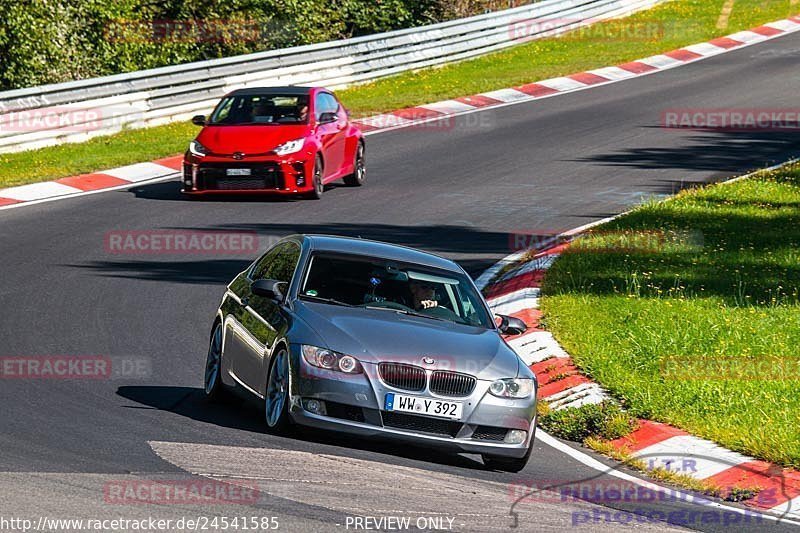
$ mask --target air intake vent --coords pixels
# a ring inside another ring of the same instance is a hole
[[[423,433],[427,433],[440,436],[456,437],[462,427],[462,423],[460,422],[430,418],[426,417],[393,412],[382,412],[383,422],[384,426],[403,430]]]

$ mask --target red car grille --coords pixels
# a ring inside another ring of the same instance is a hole
[[[199,166],[197,170],[197,188],[201,190],[246,190],[277,189],[283,187],[283,177],[279,165],[272,163],[206,163]],[[250,171],[250,176],[228,176],[228,169],[246,169]]]

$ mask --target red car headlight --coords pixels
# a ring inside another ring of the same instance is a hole
[[[281,156],[290,154],[298,152],[302,149],[305,142],[305,138],[300,138],[282,144],[275,148],[274,151],[276,154]]]

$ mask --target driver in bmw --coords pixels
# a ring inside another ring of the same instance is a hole
[[[427,309],[435,307],[439,305],[435,295],[435,288],[433,284],[429,282],[413,279],[409,279],[409,288],[413,298],[413,306],[415,310]]]

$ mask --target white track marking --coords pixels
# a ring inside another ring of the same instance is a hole
[[[704,479],[729,469],[733,466],[747,462],[753,459],[726,449],[713,442],[689,435],[671,437],[633,453],[634,457],[644,456],[646,462],[654,461],[654,466],[662,466],[668,463],[679,465],[684,459],[695,462],[693,468],[686,471],[680,471],[697,479]]]
[[[746,30],[727,36],[727,37],[736,41],[742,42],[748,44],[752,44],[760,42],[769,39],[765,36],[748,30]]]
[[[567,77],[559,77],[557,78],[549,79],[535,82],[539,85],[542,85],[556,90],[562,92],[566,92],[584,88],[588,86],[588,84],[582,83]]]
[[[421,105],[417,107],[428,109],[448,115],[464,111],[468,111],[476,109],[476,106],[467,104],[454,100],[447,100],[444,101]]]
[[[765,26],[780,30],[785,32],[789,32],[794,31],[800,28],[800,23],[795,22],[787,19],[788,20],[784,20],[768,23],[763,26]],[[800,0],[794,0],[794,2],[800,1]]]
[[[702,56],[709,56],[724,53],[727,49],[708,43],[701,43],[685,47],[684,49]]]
[[[770,509],[770,512],[781,515],[785,514],[789,518],[800,520],[800,496],[799,496]]]
[[[638,60],[639,63],[643,63],[658,69],[666,69],[680,65],[685,63],[684,62],[673,58],[666,55],[661,54]]]
[[[544,331],[535,331],[524,335],[508,342],[525,364],[529,366],[550,358],[566,358],[568,355],[554,338],[550,332]]]
[[[162,165],[150,162],[145,162],[116,168],[100,172],[100,174],[105,174],[134,183],[174,174],[176,170]],[[0,190],[0,195],[3,193]]]
[[[48,182],[44,182],[36,183],[3,189],[0,193],[3,198],[7,198],[23,202],[27,202],[77,193],[81,192],[79,189],[52,181]]]
[[[608,399],[608,395],[600,386],[595,383],[589,383],[576,386],[546,398],[549,407],[554,410],[560,410],[568,408],[576,408],[584,405],[595,404],[600,404]]]
[[[405,125],[414,122],[390,113],[387,113],[359,119],[355,121],[356,123],[379,128],[390,128]]]
[[[497,100],[504,103],[513,103],[521,101],[531,100],[533,97],[519,90],[508,88],[483,93],[479,96],[485,96],[489,98]],[[491,107],[497,107],[496,105]]]
[[[487,299],[487,303],[492,307],[499,305],[505,304],[526,298],[538,298],[540,291],[538,287],[525,287],[509,293]]]
[[[619,81],[638,76],[633,72],[615,66],[611,66],[588,71],[589,73],[614,81]]]

